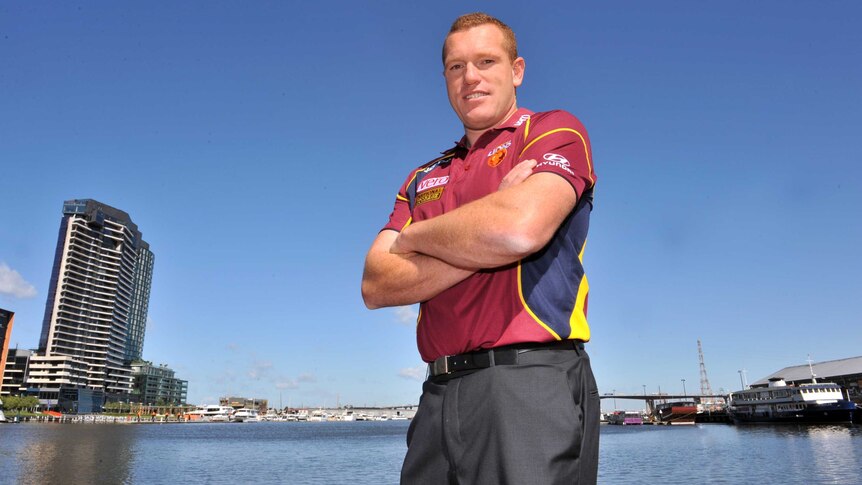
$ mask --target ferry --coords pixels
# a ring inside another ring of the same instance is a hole
[[[788,386],[782,377],[770,378],[767,387],[752,388],[731,393],[728,408],[728,413],[735,424],[746,423],[852,423],[856,405],[844,397],[841,387],[834,383],[817,383],[815,378],[813,383],[796,386]]]
[[[697,404],[693,401],[677,401],[658,404],[656,406],[655,415],[657,419],[658,423],[670,425],[694,425],[698,410]]]

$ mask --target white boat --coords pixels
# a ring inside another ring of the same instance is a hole
[[[184,413],[184,419],[187,421],[208,421],[205,417],[206,410],[204,406],[199,406],[193,410]]]
[[[315,422],[320,422],[327,421],[329,416],[325,411],[321,410],[314,410],[308,418],[308,421]]]
[[[0,423],[4,423],[7,422],[7,419],[4,414],[2,408],[3,403],[1,399],[0,402]]]
[[[233,416],[233,422],[260,422],[258,411],[254,409],[245,408],[237,409]]]
[[[203,411],[201,415],[203,420],[215,422],[225,422],[230,421],[231,417],[234,412],[233,408],[228,406],[212,405],[202,406]]]
[[[270,421],[274,422],[277,421],[281,421],[283,420],[281,416],[272,409],[269,409],[266,414],[260,417],[261,421]]]

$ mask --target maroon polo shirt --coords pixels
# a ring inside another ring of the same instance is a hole
[[[520,109],[500,126],[483,134],[472,147],[467,147],[464,139],[441,157],[414,170],[400,189],[389,222],[383,229],[399,231],[411,222],[433,218],[496,191],[504,176],[521,160],[536,159],[537,165],[532,172],[553,172],[568,181],[578,196],[578,202],[546,247],[533,255],[514,264],[494,269],[482,270],[420,305],[417,332],[418,347],[423,360],[430,362],[442,356],[524,342],[549,342],[562,339],[589,340],[590,334],[586,319],[588,285],[582,263],[596,176],[593,169],[590,145],[586,131],[578,119],[563,110],[538,113]]]

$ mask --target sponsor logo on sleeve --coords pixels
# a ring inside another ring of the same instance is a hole
[[[417,193],[447,184],[450,176],[443,176],[441,177],[436,177],[424,179],[420,182],[416,189]]]
[[[543,166],[552,166],[563,170],[574,176],[574,172],[570,169],[570,163],[564,156],[554,153],[547,153],[543,155],[544,161],[537,164],[535,168],[539,168]]]
[[[418,206],[424,203],[440,199],[444,190],[444,187],[437,187],[418,194],[415,200],[415,206]]]

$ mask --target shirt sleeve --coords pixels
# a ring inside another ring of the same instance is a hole
[[[596,176],[593,166],[589,139],[585,128],[577,118],[564,111],[552,111],[533,117],[530,121],[526,131],[526,138],[524,146],[517,161],[535,159],[537,164],[532,173],[548,172],[557,174],[567,180],[572,186],[579,197],[595,184]]]
[[[415,172],[409,176],[396,195],[394,207],[389,217],[389,222],[380,230],[392,230],[399,232],[412,222],[412,214],[409,205],[409,200],[407,194],[407,189],[415,176]]]

